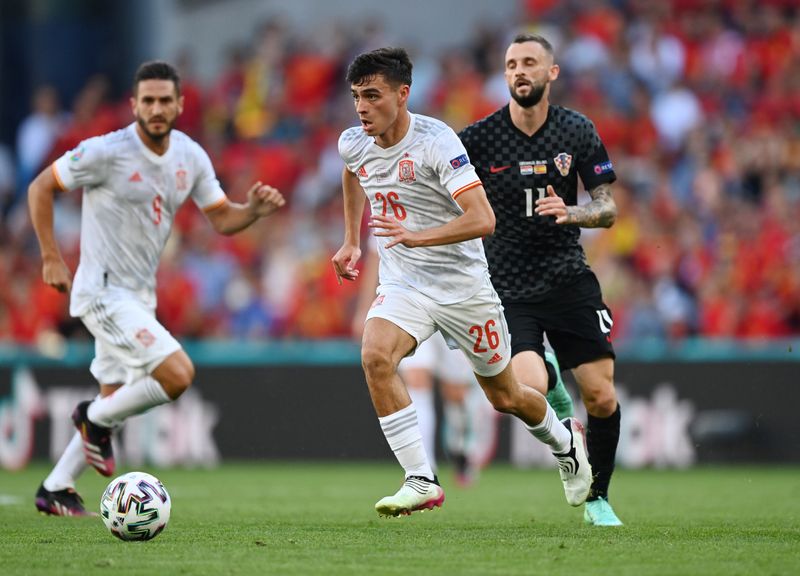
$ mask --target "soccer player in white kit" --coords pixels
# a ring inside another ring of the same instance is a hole
[[[155,272],[178,209],[190,196],[219,233],[230,235],[273,213],[286,203],[278,190],[258,182],[248,192],[246,205],[229,201],[221,188],[208,155],[194,140],[172,128],[183,107],[179,77],[172,65],[159,61],[143,63],[135,74],[131,102],[135,122],[123,129],[84,141],[41,173],[29,187],[29,209],[42,254],[44,282],[63,292],[70,291],[70,315],[80,318],[95,338],[95,357],[89,369],[100,385],[100,397],[79,403],[71,417],[78,430],[58,462],[36,493],[36,508],[51,515],[87,515],[74,483],[88,463],[104,476],[112,476],[115,466],[110,433],[128,417],[176,399],[191,385],[196,370],[177,340],[156,320]],[[80,262],[73,282],[55,240],[53,226],[54,194],[83,187]]]
[[[437,330],[464,351],[485,394],[496,409],[519,417],[535,437],[550,446],[558,463],[567,501],[575,507],[585,502],[592,481],[581,424],[572,418],[559,421],[541,393],[518,382],[510,369],[510,341],[500,301],[491,284],[480,237],[493,232],[495,217],[463,146],[451,128],[436,119],[410,113],[407,108],[412,66],[405,49],[383,48],[357,56],[348,68],[347,77],[361,125],[342,132],[338,148],[344,161],[343,180],[345,231],[344,243],[331,261],[340,280],[356,280],[359,274],[355,266],[360,257],[360,223],[366,197],[372,206],[370,226],[379,240],[380,267],[378,296],[368,314],[362,340],[362,363],[373,405],[388,443],[405,472],[405,480],[396,494],[380,499],[374,507],[380,516],[396,516],[441,506],[445,496],[426,456],[413,404],[396,370],[400,361]]]

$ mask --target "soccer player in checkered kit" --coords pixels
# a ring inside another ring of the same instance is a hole
[[[112,476],[115,466],[110,433],[128,417],[177,399],[191,385],[196,369],[178,342],[156,319],[155,274],[178,208],[190,197],[219,233],[229,235],[240,231],[284,206],[285,200],[277,189],[257,182],[249,189],[246,204],[231,202],[223,191],[207,154],[197,143],[173,127],[184,106],[179,77],[173,66],[163,62],[146,62],[135,73],[131,103],[135,121],[124,129],[86,140],[41,172],[29,188],[29,209],[42,254],[44,282],[63,292],[70,292],[70,315],[79,317],[95,338],[95,357],[89,369],[100,385],[100,394],[95,400],[80,402],[71,416],[78,431],[36,494],[36,506],[43,513],[57,515],[87,515],[74,483],[88,463],[104,476]],[[74,281],[57,245],[53,227],[54,197],[58,192],[83,188],[80,260]]]
[[[581,228],[611,227],[617,212],[610,185],[616,180],[611,161],[591,121],[576,111],[549,104],[550,84],[560,75],[551,44],[541,36],[522,33],[513,40],[505,53],[505,75],[511,97],[508,105],[463,130],[459,135],[481,179],[496,216],[495,233],[483,239],[492,279],[504,306],[512,339],[513,368],[520,381],[544,393],[544,335],[552,346],[562,369],[572,370],[588,413],[587,439],[589,458],[595,476],[583,515],[588,524],[613,527],[621,524],[607,500],[619,436],[620,412],[613,381],[615,353],[611,341],[612,315],[603,301],[599,282],[589,267],[579,240]],[[577,205],[579,177],[592,200],[585,205]]]
[[[441,121],[409,112],[407,106],[412,80],[412,64],[404,49],[384,48],[356,56],[346,72],[360,124],[341,133],[338,147],[345,164],[342,177],[344,201],[345,241],[332,260],[338,278],[350,281],[358,279],[357,262],[361,256],[360,226],[366,198],[371,205],[370,226],[377,238],[380,261],[378,294],[367,316],[362,339],[362,363],[372,401],[385,437],[406,475],[399,491],[378,501],[374,507],[380,516],[400,516],[442,505],[444,492],[433,472],[422,441],[414,405],[397,373],[398,363],[438,330],[452,346],[464,351],[485,394],[496,409],[519,417],[535,437],[549,445],[558,463],[567,501],[579,507],[588,495],[591,477],[581,424],[572,418],[559,421],[541,393],[516,381],[511,370],[509,336],[500,301],[490,281],[481,236],[493,233],[495,218],[479,178],[455,132]]]

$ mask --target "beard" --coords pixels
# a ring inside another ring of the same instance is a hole
[[[138,115],[136,119],[143,132],[151,139],[156,142],[160,142],[169,135],[175,124],[175,119],[171,123],[165,119],[163,120],[166,125],[166,129],[162,132],[154,132],[149,129],[147,121]]]
[[[522,96],[515,91],[514,86],[510,86],[509,89],[511,97],[523,108],[529,108],[538,104],[541,101],[548,83],[544,83],[538,86],[531,84],[531,89],[528,95]]]

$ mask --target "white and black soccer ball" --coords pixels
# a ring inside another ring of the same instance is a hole
[[[109,483],[101,499],[100,506],[101,516],[106,526],[113,535],[125,541],[136,540],[149,540],[161,533],[169,521],[171,508],[171,498],[160,480],[149,474],[142,472],[129,472],[118,477]]]

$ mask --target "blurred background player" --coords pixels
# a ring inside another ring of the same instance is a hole
[[[495,409],[520,417],[532,435],[549,446],[557,460],[567,502],[576,507],[585,501],[591,482],[591,470],[584,450],[582,425],[572,418],[560,422],[542,394],[516,381],[510,367],[510,340],[500,301],[490,281],[481,237],[493,232],[495,218],[479,179],[454,131],[440,120],[410,113],[407,108],[412,78],[412,63],[404,49],[384,48],[358,55],[348,67],[347,76],[360,124],[341,133],[338,150],[345,164],[342,174],[345,227],[345,239],[332,261],[337,278],[354,282],[361,272],[355,267],[361,256],[361,222],[367,197],[372,211],[369,224],[378,240],[380,288],[367,316],[361,350],[362,364],[373,405],[386,440],[406,475],[399,491],[376,502],[375,509],[380,516],[396,516],[441,506],[445,497],[428,459],[419,428],[416,411],[396,370],[401,360],[437,331],[457,343],[469,360],[480,384]]]
[[[433,469],[437,469],[436,447],[439,433],[446,456],[454,467],[456,482],[463,487],[471,485],[477,478],[480,469],[488,465],[494,456],[498,437],[499,413],[492,407],[481,390],[467,359],[459,349],[450,348],[441,334],[436,334],[419,345],[414,354],[403,359],[399,364],[398,371],[407,388],[416,411],[423,442]],[[353,334],[359,341],[363,333],[364,322],[370,306],[376,297],[379,260],[375,242],[368,242],[369,249],[362,268],[360,291],[353,323]],[[546,355],[548,378],[548,391],[546,397],[560,421],[573,415],[573,402],[564,385],[555,356],[548,351]],[[435,389],[438,382],[442,405],[442,422],[437,426]]]
[[[614,385],[614,349],[611,342],[612,315],[602,298],[599,282],[589,266],[579,239],[582,228],[611,227],[618,211],[611,194],[611,183],[617,180],[609,156],[591,120],[574,110],[549,104],[550,85],[560,75],[551,44],[541,36],[520,33],[505,52],[505,78],[511,98],[508,105],[461,131],[460,136],[484,184],[497,217],[495,233],[484,240],[492,279],[503,302],[511,334],[514,371],[522,381],[541,390],[545,335],[553,348],[563,368],[572,370],[588,413],[588,449],[594,477],[584,516],[587,523],[600,526],[614,526],[622,524],[608,502],[608,491],[620,433],[620,412]],[[591,197],[591,202],[578,206],[578,177]]]
[[[146,62],[135,73],[131,106],[135,121],[126,128],[84,141],[39,174],[29,187],[29,209],[42,254],[42,275],[44,282],[62,292],[70,292],[70,313],[82,321],[95,338],[95,357],[89,369],[101,386],[98,399],[79,403],[71,416],[77,430],[61,458],[36,492],[36,509],[50,515],[87,515],[74,483],[88,463],[104,476],[111,476],[116,468],[110,434],[129,417],[178,398],[191,384],[196,370],[177,340],[155,319],[156,270],[178,209],[189,196],[220,234],[235,234],[284,205],[284,199],[277,189],[257,183],[250,188],[246,205],[229,201],[219,183],[208,155],[197,143],[173,127],[183,108],[180,79],[174,67],[164,62]],[[53,234],[54,194],[83,187],[80,263],[74,281]]]

